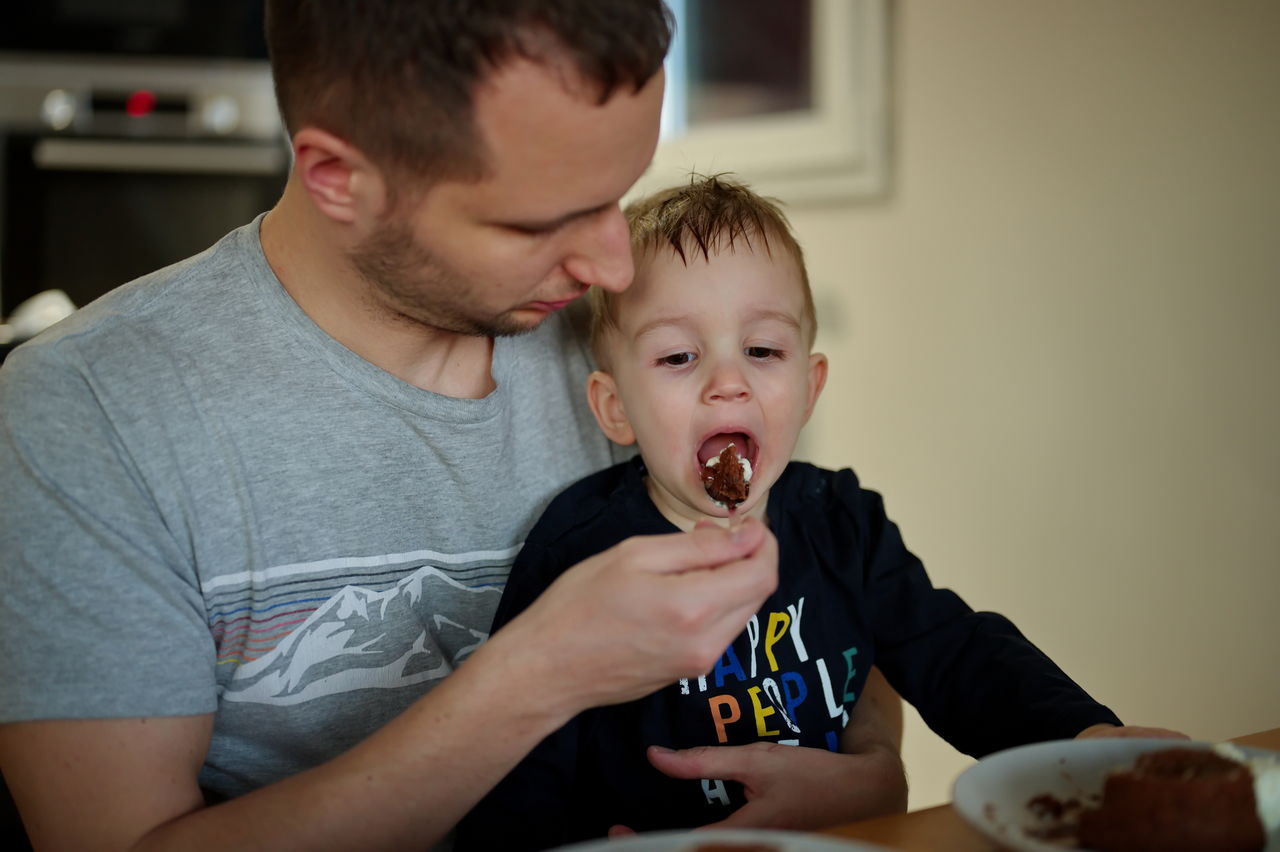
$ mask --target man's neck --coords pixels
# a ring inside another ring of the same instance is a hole
[[[481,398],[496,387],[492,375],[492,338],[461,335],[416,323],[379,305],[369,294],[369,286],[348,262],[343,245],[301,203],[290,185],[280,203],[262,222],[261,237],[265,258],[286,291],[318,327],[359,356],[405,382],[442,395],[461,398]]]

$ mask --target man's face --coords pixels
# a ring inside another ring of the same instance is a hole
[[[633,271],[627,228],[617,203],[648,165],[656,145],[663,88],[661,71],[637,94],[625,85],[599,106],[595,89],[566,64],[547,65],[514,58],[493,73],[476,88],[474,102],[477,129],[486,150],[487,175],[479,181],[445,180],[432,185],[408,212],[391,214],[353,250],[352,261],[375,287],[375,297],[391,310],[414,321],[464,334],[503,335],[527,331],[595,285],[618,292],[630,283]]]
[[[776,249],[772,259],[762,245],[759,252],[741,243],[711,254],[710,261],[691,251],[687,266],[667,248],[641,259],[634,286],[618,298],[619,327],[607,339],[613,386],[628,428],[635,436],[649,472],[649,491],[664,516],[686,526],[703,517],[726,517],[727,511],[709,499],[701,480],[702,466],[731,440],[754,468],[748,500],[736,510],[747,515],[764,512],[768,490],[787,464],[826,376],[826,357],[810,353],[811,333],[798,266],[792,257]]]

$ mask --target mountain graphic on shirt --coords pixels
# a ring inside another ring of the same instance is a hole
[[[221,700],[278,705],[290,705],[357,690],[398,688],[442,679],[488,637],[489,622],[502,590],[496,586],[468,587],[457,582],[433,566],[424,567],[383,592],[348,585],[328,600],[269,653],[239,667],[225,688]],[[462,624],[438,613],[474,613],[479,624]]]

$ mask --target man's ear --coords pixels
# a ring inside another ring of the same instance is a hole
[[[587,379],[587,395],[589,404],[598,424],[606,436],[615,443],[625,446],[635,443],[635,435],[617,392],[616,384],[612,375],[602,371],[594,371]]]
[[[370,216],[377,218],[384,210],[387,199],[385,182],[382,174],[366,156],[356,148],[333,134],[315,127],[306,127],[293,137],[295,163],[294,168],[305,190],[318,210],[331,219],[344,224],[356,223]]]
[[[808,421],[816,405],[818,399],[825,385],[828,372],[828,360],[826,356],[820,353],[814,353],[809,356],[808,385],[808,391],[807,402],[804,414],[804,423]]]

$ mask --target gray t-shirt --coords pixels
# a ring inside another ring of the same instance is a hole
[[[238,795],[324,761],[364,738],[437,683],[484,640],[515,553],[546,502],[568,483],[611,462],[612,451],[583,404],[589,359],[581,336],[563,311],[530,335],[496,340],[492,367],[497,389],[483,399],[453,399],[410,386],[357,356],[320,330],[286,293],[264,259],[257,221],[194,258],[122,286],[10,355],[0,378],[0,721],[216,713],[215,733],[200,783],[216,795]]]

